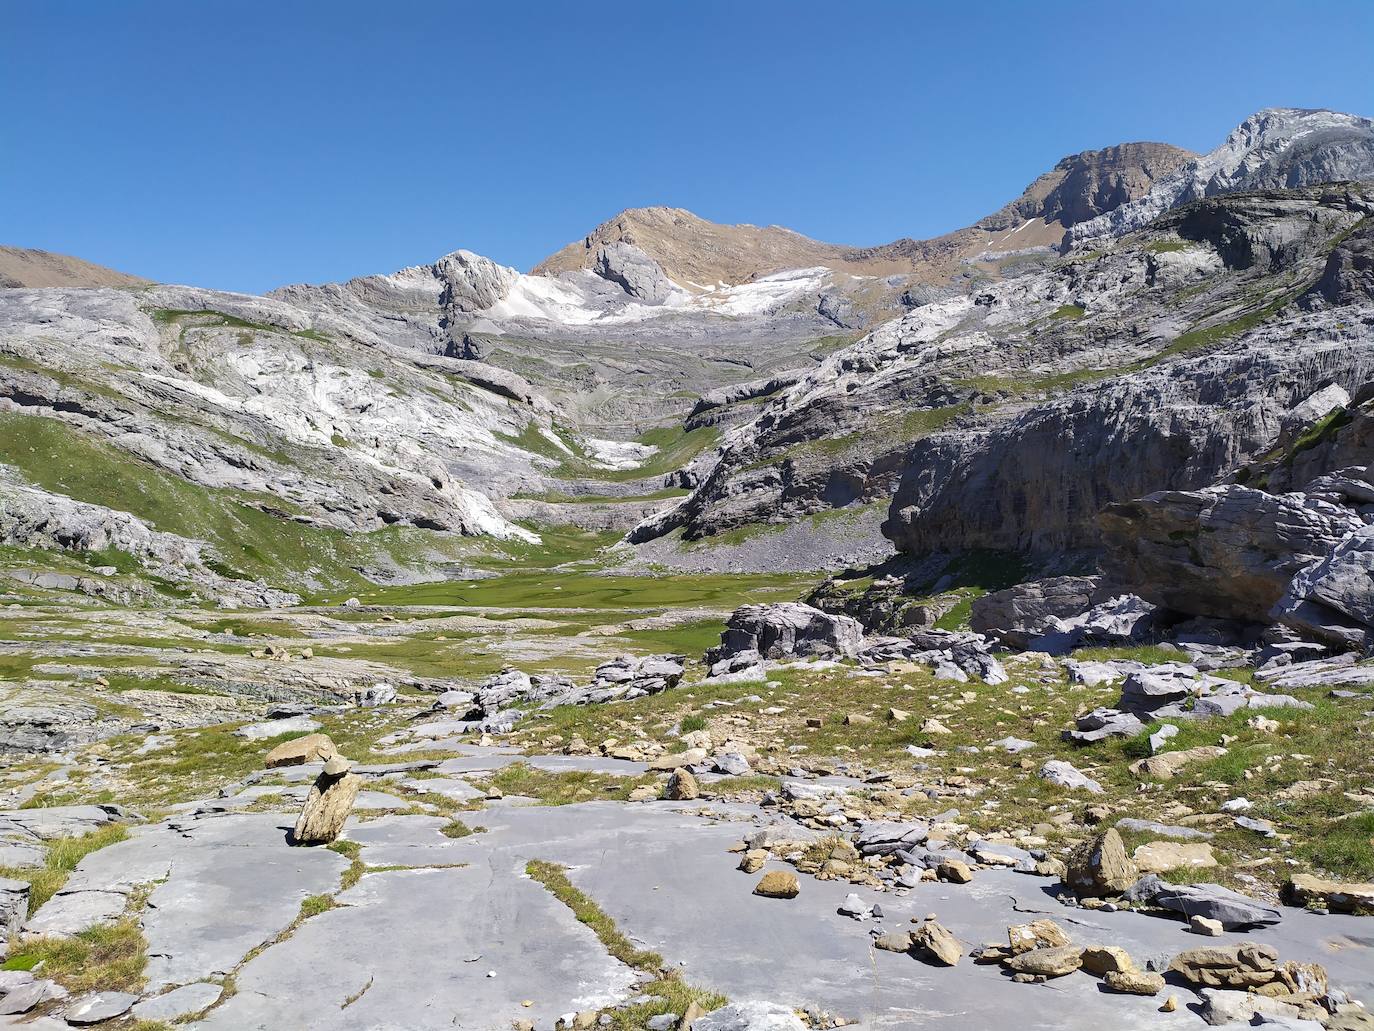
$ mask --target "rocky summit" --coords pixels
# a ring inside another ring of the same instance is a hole
[[[0,250],[0,1028],[437,1030],[924,1028],[1374,1028],[1374,511],[1374,121],[1328,110],[1258,111],[1206,155],[1158,142],[1125,142],[1068,155],[992,214],[942,236],[865,245],[822,243],[780,226],[720,225],[678,207],[629,208],[524,272],[464,249],[394,271],[252,295],[152,281],[42,250]]]

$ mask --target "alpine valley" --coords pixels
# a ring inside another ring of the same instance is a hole
[[[42,250],[0,250],[0,1028],[653,1029],[792,1031],[802,1028],[1191,1028],[1258,1023],[1335,1031],[1373,1028],[1374,762],[1374,120],[1325,110],[1263,109],[1204,155],[1153,141],[1069,154],[1002,208],[945,236],[862,247],[819,242],[780,226],[720,225],[671,206],[627,209],[523,272],[463,249],[405,269],[252,295],[157,282]]]

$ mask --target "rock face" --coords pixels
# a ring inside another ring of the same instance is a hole
[[[1299,187],[1316,183],[1374,178],[1374,120],[1329,111],[1275,108],[1258,112],[1240,125],[1217,150],[1183,163],[1177,170],[1159,180],[1145,195],[1071,228],[1065,237],[1068,245],[1080,247],[1138,229],[1166,212],[1194,200],[1238,191]]]
[[[0,945],[6,946],[0,949],[0,956],[6,955],[8,944],[16,939],[28,916],[30,888],[28,882],[8,878],[0,877]]]
[[[629,295],[648,304],[663,304],[677,289],[658,264],[640,249],[628,243],[617,242],[603,247],[597,252],[595,268],[597,274],[622,286]]]
[[[637,526],[630,540],[644,542],[677,530],[694,540],[736,527],[893,498],[882,532],[902,551],[914,554],[969,548],[1048,552],[1098,546],[1097,512],[1162,489],[1191,490],[1211,485],[1229,471],[1271,450],[1286,430],[1290,411],[1332,382],[1352,394],[1374,371],[1374,346],[1362,328],[1374,320],[1369,303],[1308,308],[1296,303],[1323,274],[1330,246],[1374,208],[1364,188],[1339,186],[1211,198],[1177,211],[1105,251],[988,286],[973,296],[937,300],[877,329],[772,398],[752,420],[732,428],[689,499]]]
[[[299,845],[327,844],[335,840],[342,830],[363,783],[359,775],[347,772],[332,774],[327,771],[321,773],[312,786],[292,833],[292,844]]]
[[[1264,622],[1296,573],[1327,555],[1363,523],[1353,513],[1332,505],[1312,501],[1303,495],[1273,495],[1236,484],[1195,491],[1165,491],[1106,508],[1102,516],[1106,574],[1176,611]]]
[[[1068,619],[1086,612],[1099,598],[1101,578],[1084,576],[1064,576],[1025,582],[1003,590],[988,593],[974,600],[970,615],[970,627],[976,632],[991,636],[1013,647],[1025,648],[1032,639],[1053,631],[1056,627],[1054,620]]]
[[[977,227],[992,230],[1013,229],[1034,218],[1068,227],[1093,219],[1147,195],[1153,185],[1197,156],[1190,152],[1168,144],[1140,142],[1124,144],[1065,157],[1049,172],[1039,177],[1022,196],[996,213],[979,221]]]
[[[748,605],[735,610],[729,619],[720,644],[706,653],[705,662],[715,664],[739,655],[755,655],[769,660],[804,656],[851,657],[857,654],[863,639],[863,629],[857,621],[849,617],[832,615],[803,603],[775,603],[763,605]]]

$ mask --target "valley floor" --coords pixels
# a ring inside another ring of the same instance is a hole
[[[951,682],[916,664],[780,663],[756,680],[708,680],[698,660],[738,604],[800,598],[815,582],[805,574],[619,574],[590,534],[579,546],[491,561],[482,578],[380,590],[358,599],[276,610],[129,609],[41,590],[15,597],[0,628],[0,877],[30,885],[29,924],[0,967],[0,1014],[25,987],[50,979],[73,996],[103,991],[120,1028],[496,1028],[573,1026],[666,1027],[692,1005],[775,1003],[805,1012],[812,1026],[984,1028],[1199,1027],[1198,994],[1174,973],[1159,997],[1116,994],[1086,973],[1020,985],[994,964],[943,967],[875,943],[933,913],[967,949],[1007,938],[1008,926],[1052,918],[1079,945],[1118,944],[1142,966],[1203,944],[1272,943],[1283,960],[1318,962],[1351,997],[1374,996],[1369,918],[1284,908],[1281,924],[1202,941],[1177,919],[1061,899],[1054,863],[1095,833],[1128,816],[1207,834],[1206,866],[1166,869],[1165,880],[1224,883],[1270,906],[1294,870],[1366,880],[1374,866],[1374,769],[1368,756],[1369,694],[1309,692],[1315,710],[1252,710],[1186,725],[1171,748],[1226,743],[1226,751],[1162,779],[1131,773],[1142,738],[1078,748],[1059,737],[1077,713],[1112,702],[1118,686],[1073,684],[1060,661],[1033,653],[1005,656],[1008,683]],[[619,654],[688,656],[682,684],[636,700],[533,711],[505,735],[466,730],[434,698],[508,667],[586,681],[597,665]],[[315,764],[264,770],[267,751],[312,730],[324,731],[365,780],[342,837],[329,847],[290,847],[286,838],[317,771]],[[847,844],[859,828],[919,824],[970,862],[971,881],[894,880]],[[691,748],[746,758],[735,774],[701,774],[698,798],[663,799],[670,771]],[[47,998],[0,1026],[64,1028],[72,999]],[[1036,771],[1057,757],[1101,783],[1101,795],[1049,785]],[[1220,805],[1243,794],[1274,836],[1238,829]],[[802,873],[795,899],[753,894],[762,874]],[[1076,659],[1170,661],[1177,653],[1140,648],[1077,654]],[[1161,832],[1135,824],[1122,832],[1128,850],[1158,840]],[[744,874],[740,856],[761,832],[769,851]],[[1248,683],[1250,669],[1222,673]]]

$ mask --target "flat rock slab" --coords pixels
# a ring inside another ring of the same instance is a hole
[[[267,740],[289,733],[301,734],[312,733],[321,729],[322,724],[306,716],[299,716],[243,726],[232,732],[237,736],[253,741]]]
[[[497,878],[485,864],[450,870],[387,871],[368,875],[339,898],[342,906],[305,922],[290,939],[266,951],[239,971],[236,994],[194,1027],[212,1031],[253,1031],[283,1028],[371,1031],[378,1028],[489,1031],[523,1018],[549,1028],[560,1013],[604,1005],[629,994],[636,972],[608,956],[594,935],[540,885],[507,867]]]
[[[195,982],[154,997],[146,999],[133,1006],[132,1015],[139,1020],[169,1022],[185,1015],[196,1013],[208,1008],[218,1000],[222,992],[221,986],[206,982]]]
[[[536,755],[521,759],[533,768],[553,772],[587,772],[621,776],[637,776],[646,772],[649,768],[648,763],[595,756]]]
[[[130,839],[89,855],[76,871],[83,886],[124,885],[135,879],[150,881],[167,878],[154,889],[140,918],[148,944],[148,991],[225,975],[254,947],[270,940],[295,919],[305,896],[336,891],[346,858],[325,849],[288,847],[285,838],[290,823],[277,814],[237,814],[155,825]]]
[[[124,893],[109,891],[77,891],[53,896],[24,924],[24,932],[31,934],[45,934],[59,936],[71,936],[95,924],[109,922],[119,916],[126,908],[127,898]]]

